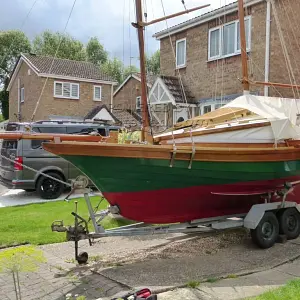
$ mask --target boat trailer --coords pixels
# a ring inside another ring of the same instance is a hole
[[[73,183],[73,188],[65,200],[68,201],[69,196],[75,192],[83,194],[88,209],[89,219],[87,220],[78,214],[78,201],[75,201],[75,211],[71,213],[74,217],[74,226],[65,226],[62,220],[52,222],[51,228],[53,232],[66,232],[67,241],[73,241],[75,250],[75,258],[79,264],[85,264],[88,260],[88,253],[84,252],[78,253],[78,247],[79,241],[88,239],[91,247],[95,240],[103,237],[120,236],[132,236],[177,233],[189,234],[214,232],[222,230],[238,228],[246,228],[250,230],[252,239],[260,248],[269,248],[273,246],[278,239],[280,234],[284,235],[289,239],[293,239],[298,237],[300,233],[300,206],[295,202],[286,201],[287,195],[293,190],[293,186],[287,182],[282,189],[275,192],[277,197],[281,198],[281,201],[275,202],[271,202],[272,194],[264,195],[265,203],[253,205],[248,213],[236,215],[226,216],[195,220],[185,223],[165,225],[151,225],[143,223],[138,223],[111,229],[104,229],[101,224],[101,221],[110,214],[120,214],[119,210],[117,206],[111,206],[105,210],[97,211],[103,199],[98,203],[96,209],[93,209],[89,195],[91,191],[88,187],[88,179],[84,176],[79,176]],[[93,232],[89,232],[89,222],[93,225]]]

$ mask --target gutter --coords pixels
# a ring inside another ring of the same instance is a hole
[[[154,34],[153,37],[159,40],[173,34],[181,32],[188,29],[208,22],[222,16],[233,13],[237,11],[238,11],[238,6],[237,1],[233,3],[228,5],[224,7],[224,6],[212,11],[213,12],[206,13],[197,17],[169,28]],[[245,8],[265,1],[267,0],[248,0],[245,4]]]

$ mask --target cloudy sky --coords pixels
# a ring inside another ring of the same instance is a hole
[[[91,37],[96,36],[105,47],[111,57],[115,56],[119,58],[127,64],[131,61],[132,64],[137,64],[138,51],[136,31],[129,23],[135,21],[134,4],[134,0],[0,0],[0,30],[19,29],[23,31],[32,39],[38,34],[44,30],[48,29],[54,31],[63,31],[67,21],[72,5],[76,1],[73,13],[69,22],[66,32],[85,43]],[[167,15],[183,10],[183,6],[180,0],[142,0],[144,4],[144,10],[147,12],[149,20],[163,16],[162,1]],[[211,4],[210,8],[201,10],[190,14],[175,18],[169,21],[167,25],[171,26],[199,15],[200,14],[232,2],[232,0],[184,0],[188,9],[197,6],[205,4]],[[145,40],[147,52],[151,54],[159,48],[159,43],[151,36],[156,32],[166,28],[166,23],[162,22],[148,27]],[[30,15],[26,18],[31,8],[32,8]]]

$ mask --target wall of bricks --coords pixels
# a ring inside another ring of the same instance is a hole
[[[93,108],[101,104],[106,104],[110,109],[111,101],[111,85],[102,85],[102,101],[93,101],[94,85],[100,85],[98,84],[65,80],[57,80],[60,81],[74,82],[80,84],[80,100],[71,99],[55,98],[54,95],[54,83],[55,79],[50,78],[47,80],[46,78],[38,77],[31,69],[31,74],[28,76],[28,65],[23,62],[12,85],[9,96],[9,121],[17,121],[18,107],[18,78],[20,78],[21,87],[25,87],[25,99],[24,103],[21,103],[21,121],[30,121],[38,100],[41,94],[45,81],[47,82],[40,101],[34,120],[48,120],[50,115],[83,117]]]
[[[243,88],[239,79],[242,77],[241,64],[241,55],[234,56],[209,62],[208,59],[208,33],[209,29],[218,25],[219,20],[216,19],[208,23],[202,24],[171,36],[174,51],[176,46],[176,40],[187,38],[187,58],[186,67],[179,70],[185,85],[188,87],[194,97],[198,100],[205,98],[211,98],[238,93],[242,93]],[[249,75],[251,80],[264,81],[265,59],[266,25],[266,1],[252,6],[247,10],[246,15],[252,15],[251,40],[251,50],[249,62]],[[296,81],[299,81],[300,56],[298,55],[300,48],[300,31],[296,29],[299,27],[296,17],[300,11],[299,0],[282,0],[275,3],[278,11],[281,25],[295,75]],[[271,33],[270,78],[271,82],[290,83],[289,74],[283,54],[273,10],[272,9]],[[175,66],[175,59],[169,37],[160,40],[161,56],[161,70],[162,74],[172,76],[178,75]],[[296,93],[291,90],[270,88],[270,96],[274,96],[293,97]],[[263,95],[264,88],[259,86],[252,86],[251,91]],[[238,18],[238,14],[236,13],[225,17],[222,21],[228,22]]]
[[[136,98],[140,96],[141,96],[141,85],[140,81],[139,81],[133,77],[131,77],[127,82],[118,92],[114,97],[113,104],[114,108],[121,109],[127,109],[136,110]]]

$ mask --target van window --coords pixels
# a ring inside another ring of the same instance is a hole
[[[66,132],[66,127],[33,127],[32,130],[39,133],[60,133],[65,134]]]
[[[16,140],[3,140],[2,144],[2,148],[9,149],[17,149],[17,147],[18,141]]]
[[[94,131],[97,131],[100,135],[105,136],[106,136],[106,132],[105,128],[90,127],[82,126],[74,126],[70,127],[67,127],[67,133],[70,134],[88,134]]]
[[[33,127],[32,130],[39,133],[60,133],[65,134],[66,132],[66,128],[64,127]],[[37,149],[41,148],[43,142],[48,142],[44,140],[32,140],[31,143],[31,148],[33,149]]]
[[[19,129],[19,125],[18,124],[8,123],[6,127],[6,131],[18,131]]]

